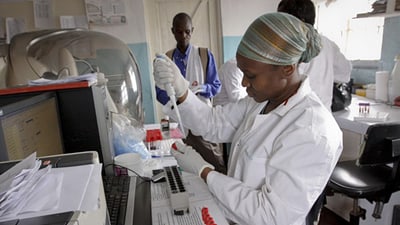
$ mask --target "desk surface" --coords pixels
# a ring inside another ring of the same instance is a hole
[[[198,218],[201,218],[201,213],[200,209],[205,206],[208,207],[215,221],[219,224],[228,224],[225,218],[215,202],[214,198],[210,192],[207,186],[202,179],[195,175],[183,172],[182,177],[190,197],[190,214],[186,214],[183,216],[178,216],[171,219],[172,211],[168,211],[169,200],[164,191],[162,191],[166,186],[161,183],[153,184],[148,181],[144,181],[139,178],[137,179],[135,196],[135,200],[133,224],[185,224],[189,222],[192,224],[199,224]],[[176,165],[176,160],[171,156],[167,156],[162,158],[157,158],[151,159],[159,162],[157,163],[150,163],[152,169],[160,169],[166,166]],[[145,171],[145,176],[148,172],[148,167]],[[152,193],[155,193],[155,197],[152,198]]]
[[[356,133],[363,134],[365,133],[370,125],[377,122],[355,121],[353,116],[359,116],[359,103],[370,103],[370,109],[371,113],[376,112],[388,112],[390,117],[383,123],[394,122],[400,122],[400,107],[395,106],[391,106],[383,103],[378,103],[374,100],[359,96],[353,95],[352,101],[351,105],[344,110],[339,111],[333,113],[334,116],[337,122],[342,129],[345,129]]]

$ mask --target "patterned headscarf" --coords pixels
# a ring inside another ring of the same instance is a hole
[[[237,53],[247,58],[260,62],[275,65],[290,65],[302,62],[308,62],[314,57],[319,54],[321,47],[321,42],[320,37],[315,29],[310,25],[304,23],[295,17],[286,13],[268,13],[259,17],[249,26],[240,43],[238,48]]]

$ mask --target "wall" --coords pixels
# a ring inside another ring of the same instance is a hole
[[[145,113],[146,123],[152,123],[156,121],[154,84],[151,75],[152,71],[151,66],[151,58],[149,54],[148,37],[146,37],[147,29],[152,29],[152,27],[146,27],[146,17],[144,13],[144,0],[125,0],[127,19],[127,24],[123,25],[105,26],[90,26],[90,29],[108,33],[123,40],[134,53],[138,63],[142,76],[143,100]],[[236,50],[242,36],[249,25],[258,16],[268,12],[272,12],[276,11],[279,0],[251,0],[247,1],[237,0],[221,0],[221,7],[223,46],[223,58],[224,62],[230,58],[235,56]],[[384,42],[383,40],[382,54],[383,68],[390,71],[393,66],[393,59],[395,55],[400,53],[400,41],[398,38],[400,34],[400,17],[393,17],[385,19]],[[0,15],[4,17],[8,16],[25,18],[28,29],[34,29],[32,1],[16,1],[11,3],[0,1]],[[63,15],[85,15],[84,0],[52,0],[55,19],[55,24],[59,27],[58,16]],[[354,69],[352,75],[356,83],[373,83],[375,74],[376,68]]]
[[[381,59],[383,62],[383,69],[391,71],[393,69],[394,63],[394,57],[400,53],[400,16],[396,16],[398,17],[389,17],[385,19],[384,30],[383,42]]]
[[[250,5],[249,1],[233,0],[221,0],[222,31],[223,33],[223,56],[224,62],[235,56],[238,45],[246,29],[255,18],[264,13],[276,11],[277,6],[280,0],[267,1],[257,0],[252,0]],[[380,66],[385,70],[391,71],[394,65],[394,56],[400,53],[400,39],[398,38],[400,35],[400,16],[395,17],[389,17],[385,19],[382,50],[381,59],[382,63],[376,63],[374,68],[365,67],[361,68],[355,67],[351,75],[355,83],[367,84],[370,83],[375,83],[375,73]]]
[[[271,0],[267,1],[263,0],[253,0],[249,1],[235,0],[221,0],[221,11],[222,23],[223,45],[223,56],[224,62],[231,58],[235,56],[237,48],[242,36],[245,32],[247,28],[251,23],[255,19],[259,16],[265,13],[272,12],[276,11],[279,0]]]
[[[394,57],[398,54],[400,54],[400,38],[399,40],[400,32],[400,15],[395,17],[391,17],[385,18],[382,48],[381,58],[381,62],[377,63],[376,67],[370,68],[354,68],[352,72],[351,76],[354,80],[355,83],[366,84],[375,83],[375,72],[380,69],[379,66],[383,70],[392,71],[394,64]]]

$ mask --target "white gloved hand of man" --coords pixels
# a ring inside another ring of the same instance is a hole
[[[184,78],[179,69],[173,61],[168,57],[164,54],[157,53],[156,58],[153,63],[153,73],[156,85],[158,87],[168,92],[168,88],[167,86],[171,84],[175,92],[175,96],[179,98],[185,94],[189,86],[189,82]]]
[[[183,170],[184,171],[191,173],[196,174],[200,177],[202,170],[208,167],[208,168],[215,169],[214,167],[203,159],[200,154],[195,151],[192,147],[180,142],[175,142],[172,148],[171,153],[175,158],[177,160],[178,164]]]

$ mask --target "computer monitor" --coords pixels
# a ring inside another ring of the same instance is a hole
[[[0,105],[0,161],[23,159],[32,153],[37,151],[37,156],[43,156],[59,154],[63,154],[63,145],[59,119],[56,94],[53,92],[47,92],[35,96],[31,96],[18,101],[6,104]]]

